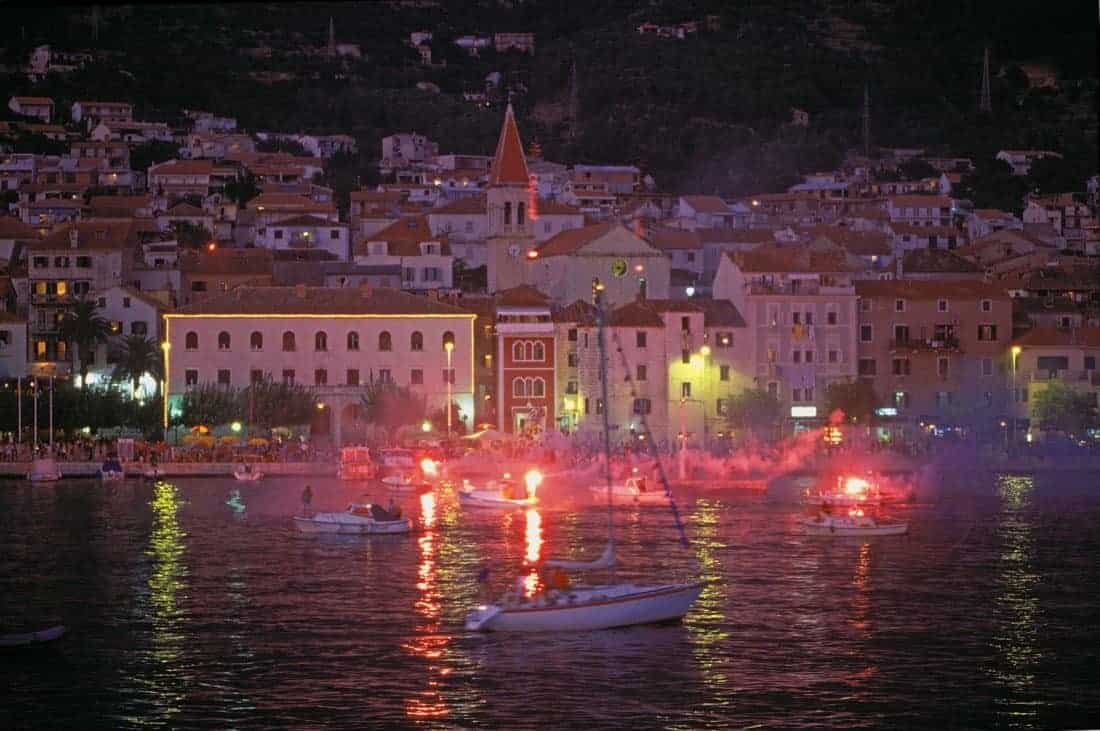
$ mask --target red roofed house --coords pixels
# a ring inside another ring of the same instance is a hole
[[[839,250],[816,251],[802,247],[763,245],[753,250],[727,253],[720,262],[713,286],[713,298],[731,301],[746,319],[750,330],[746,345],[753,353],[753,377],[756,385],[775,395],[794,418],[812,418],[824,415],[827,386],[832,383],[848,381],[856,377],[856,296],[847,253]]]
[[[15,113],[40,119],[45,123],[49,124],[52,118],[54,103],[52,99],[45,97],[14,96],[9,99],[8,108]]]
[[[302,214],[270,224],[260,229],[255,239],[255,245],[274,250],[297,249],[319,249],[329,251],[341,261],[348,261],[350,257],[349,233],[347,224],[336,222],[309,214]]]
[[[549,299],[533,287],[521,285],[498,293],[496,305],[495,328],[497,336],[497,427],[501,432],[536,434],[556,425],[556,392],[555,334]]]
[[[454,259],[446,235],[437,235],[432,233],[425,216],[415,216],[400,219],[388,227],[375,233],[354,247],[354,263],[364,266],[400,266],[402,273],[402,290],[448,290],[453,288]]]
[[[1095,406],[1100,407],[1100,370],[1096,369],[1100,356],[1100,328],[1094,327],[1077,328],[1035,328],[1015,340],[1013,345],[1019,348],[1016,360],[1014,416],[1021,425],[1028,425],[1029,430],[1043,429],[1043,425],[1033,421],[1029,405],[1033,404],[1036,393],[1053,383],[1060,383],[1082,393],[1091,394]]]
[[[947,226],[951,225],[953,200],[947,197],[939,195],[895,195],[887,198],[886,209],[891,222],[911,224],[921,226]]]

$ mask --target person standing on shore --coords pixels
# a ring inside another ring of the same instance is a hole
[[[307,484],[304,489],[301,497],[303,509],[303,515],[308,516],[311,511],[311,506],[313,494],[312,491],[311,486]]]

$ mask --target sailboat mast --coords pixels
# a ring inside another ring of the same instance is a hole
[[[608,519],[608,538],[609,544],[614,545],[613,527],[611,458],[608,390],[607,379],[607,355],[605,335],[605,318],[604,303],[602,293],[604,289],[598,278],[594,278],[592,287],[593,291],[593,298],[597,311],[597,336],[600,362],[599,367],[601,388],[602,418],[605,465],[605,472],[607,487]]]

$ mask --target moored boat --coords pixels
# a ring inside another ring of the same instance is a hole
[[[352,503],[345,512],[316,513],[310,516],[294,516],[294,525],[299,532],[306,533],[380,534],[398,534],[410,532],[411,528],[411,520],[390,513],[379,506],[362,503]]]
[[[119,481],[125,478],[124,470],[120,462],[114,458],[109,458],[103,462],[99,471],[99,476],[101,480],[105,482],[114,481]]]
[[[467,615],[465,625],[470,631],[527,632],[588,631],[677,620],[685,615],[702,590],[702,584],[693,582],[643,586],[632,584],[597,585],[544,592],[527,599],[514,595],[507,596],[498,604],[478,606]]]
[[[606,500],[609,492],[612,503],[618,505],[668,505],[670,500],[663,490],[651,490],[647,478],[641,477],[631,477],[626,480],[625,484],[613,484],[609,487],[605,485],[595,485],[589,488],[597,500]]]
[[[411,476],[406,474],[394,474],[382,478],[380,482],[385,485],[391,490],[397,492],[410,492],[425,491],[430,490],[431,486],[426,480],[418,480]]]
[[[263,473],[255,469],[251,465],[246,464],[238,465],[234,470],[233,475],[236,481],[250,482],[254,482],[259,480],[263,477]]]
[[[513,508],[530,507],[537,504],[537,497],[533,491],[526,491],[513,480],[507,479],[500,481],[489,481],[485,486],[480,488],[473,485],[466,480],[458,493],[458,497],[461,504],[476,507],[499,508]]]
[[[67,632],[66,628],[62,625],[57,625],[40,630],[31,632],[0,635],[0,647],[10,648],[26,646],[50,642],[60,638]]]
[[[901,535],[906,533],[908,529],[908,522],[880,522],[871,516],[862,514],[862,511],[854,510],[851,514],[838,516],[822,513],[802,521],[802,525],[805,532],[811,535],[836,536],[858,536],[863,537]]]
[[[39,458],[32,461],[31,468],[27,475],[27,479],[32,482],[50,482],[62,479],[62,474],[56,461],[51,458]]]

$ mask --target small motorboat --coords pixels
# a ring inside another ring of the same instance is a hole
[[[648,586],[621,584],[555,589],[526,598],[510,592],[500,603],[478,606],[469,612],[464,622],[468,631],[530,632],[570,632],[589,631],[678,620],[684,616],[698,597],[703,587],[699,582]]]
[[[860,510],[851,510],[848,515],[833,515],[825,513],[820,513],[814,517],[803,520],[802,525],[806,533],[811,535],[834,536],[858,536],[862,537],[900,535],[907,533],[908,527],[908,522],[896,522],[890,523],[880,522],[870,515],[866,515]]]
[[[58,639],[66,633],[66,628],[62,625],[59,625],[32,632],[0,635],[0,647],[7,648],[22,647],[50,642]]]
[[[32,460],[31,469],[27,474],[27,479],[32,482],[48,482],[57,481],[62,478],[62,474],[56,461],[51,458],[40,458]]]
[[[643,477],[631,477],[626,480],[625,484],[611,484],[610,489],[610,501],[616,505],[668,505],[670,500],[663,490],[650,490],[647,479]],[[609,488],[607,484],[590,486],[590,491],[598,501],[607,501]]]
[[[431,486],[426,480],[418,480],[407,474],[402,473],[383,477],[380,481],[391,490],[397,492],[417,492],[430,490]]]
[[[233,472],[234,480],[246,482],[254,482],[259,480],[263,477],[263,473],[255,469],[251,465],[245,464],[236,466]]]
[[[531,507],[537,504],[537,498],[533,493],[526,491],[513,480],[506,479],[501,481],[489,481],[483,488],[479,488],[464,480],[464,484],[458,492],[459,503],[473,507],[500,508],[512,508]]]
[[[114,458],[109,458],[103,462],[99,471],[99,476],[102,481],[107,482],[120,481],[125,478],[124,470],[118,459]]]
[[[299,532],[315,534],[324,533],[360,534],[400,534],[409,532],[412,525],[410,519],[400,517],[400,512],[392,513],[379,506],[367,503],[353,503],[343,512],[316,513],[310,516],[294,516],[294,524]]]

